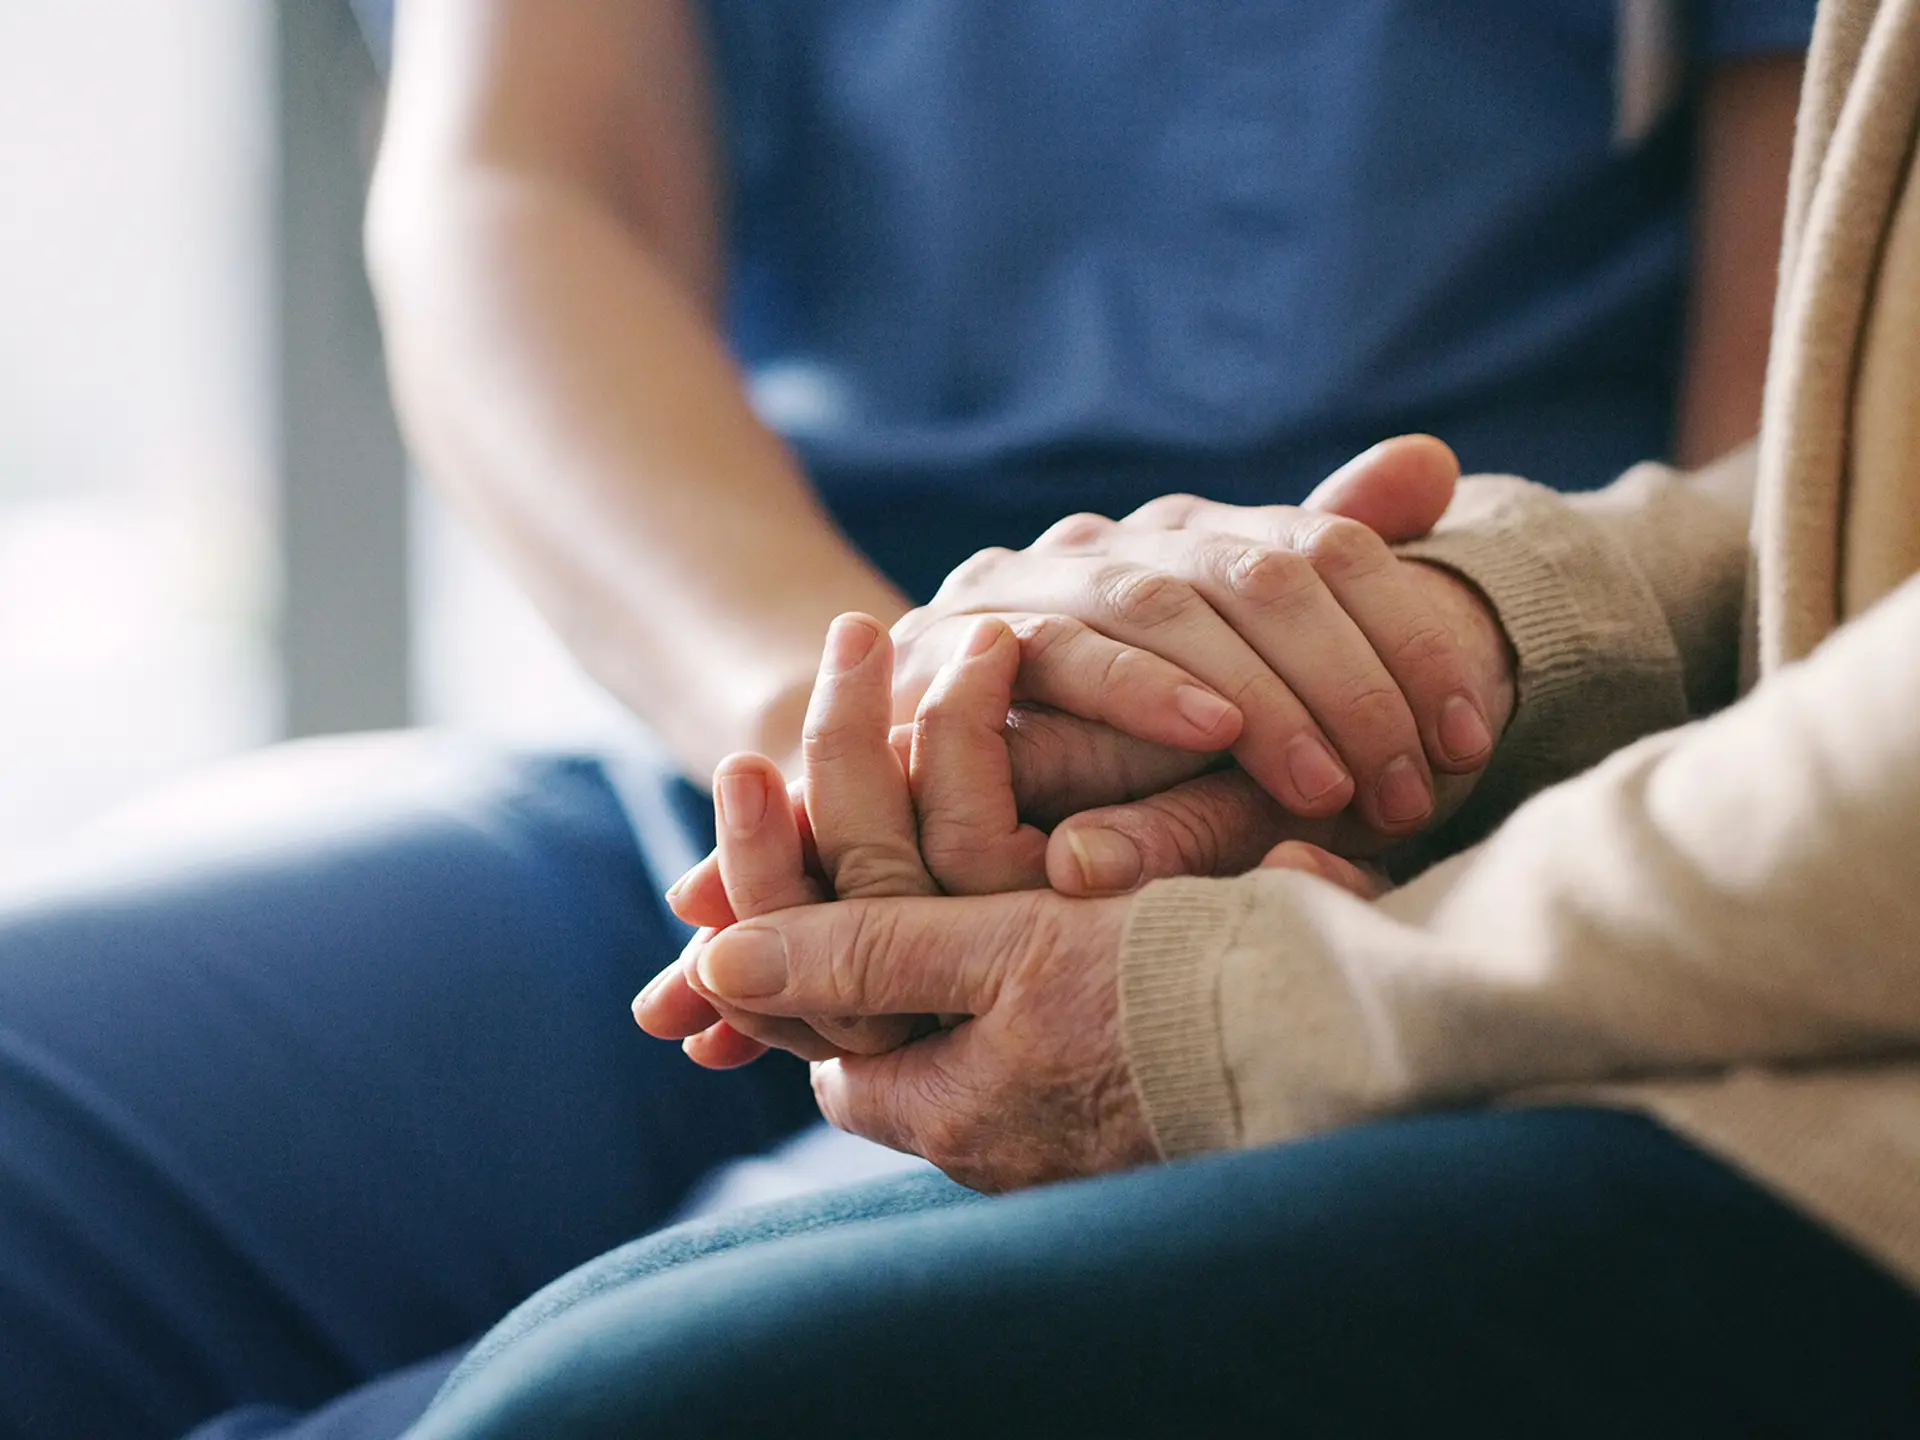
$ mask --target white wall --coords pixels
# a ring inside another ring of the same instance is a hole
[[[0,5],[0,416],[0,849],[33,846],[153,783],[269,736],[276,726],[269,633],[273,604],[267,383],[268,11],[256,0],[5,0]]]

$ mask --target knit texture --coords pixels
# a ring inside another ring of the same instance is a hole
[[[1490,599],[1517,654],[1517,712],[1460,825],[1493,833],[1371,904],[1307,875],[1274,871],[1152,885],[1136,900],[1120,975],[1129,1055],[1146,1110],[1166,1154],[1275,1141],[1384,1115],[1446,1105],[1579,1099],[1645,1108],[1798,1205],[1920,1288],[1920,885],[1920,486],[1920,182],[1914,178],[1920,107],[1920,0],[1828,0],[1820,12],[1801,110],[1762,434],[1755,450],[1697,475],[1645,466],[1594,497],[1561,498],[1512,478],[1469,481],[1437,533],[1404,553],[1457,571]],[[1758,658],[1757,684],[1735,702],[1741,650]]]

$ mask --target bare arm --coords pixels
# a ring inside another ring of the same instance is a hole
[[[423,466],[502,549],[538,605],[590,672],[663,737],[687,773],[704,777],[726,752],[750,748],[783,758],[795,754],[821,636],[836,613],[859,608],[891,622],[908,604],[836,531],[785,447],[754,416],[716,326],[722,272],[711,104],[696,25],[680,0],[410,0],[400,8],[390,109],[369,211],[369,249],[403,423]]]
[[[1694,216],[1692,299],[1686,360],[1679,405],[1675,461],[1683,467],[1699,467],[1752,438],[1758,430],[1798,96],[1803,66],[1800,56],[1771,56],[1724,66],[1708,79],[1697,138],[1699,186]]]

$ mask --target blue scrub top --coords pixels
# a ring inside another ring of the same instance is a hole
[[[785,433],[848,532],[908,590],[922,596],[974,548],[1024,542],[1055,517],[1080,508],[1113,513],[1178,489],[1246,503],[1294,500],[1340,459],[1390,433],[1424,428],[1451,441],[1470,469],[1514,471],[1562,488],[1590,487],[1668,448],[1684,304],[1692,79],[1709,63],[1806,46],[1813,0],[1028,0],[706,0],[731,179],[734,333],[763,414]]]

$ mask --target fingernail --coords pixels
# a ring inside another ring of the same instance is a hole
[[[1408,824],[1422,819],[1430,812],[1432,804],[1431,793],[1418,768],[1409,757],[1401,756],[1392,761],[1384,771],[1377,790],[1378,805],[1382,818],[1391,825]]]
[[[737,926],[714,938],[697,962],[700,977],[711,991],[735,1000],[749,1000],[777,994],[786,987],[788,971],[785,941],[778,931],[762,928]]]
[[[669,902],[676,898],[687,886],[694,872],[690,869],[675,880],[665,893],[665,897]]]
[[[1143,867],[1140,855],[1134,844],[1124,836],[1112,831],[1094,828],[1073,828],[1068,831],[1067,842],[1080,870],[1084,889],[1090,892],[1124,892],[1133,889],[1140,881]]]
[[[1306,802],[1317,801],[1349,783],[1349,773],[1323,744],[1309,736],[1300,736],[1292,743],[1287,752],[1288,774],[1299,793]]]
[[[1464,696],[1456,695],[1447,700],[1440,715],[1438,735],[1442,748],[1451,761],[1463,763],[1478,759],[1492,749],[1493,739],[1488,724],[1476,706]]]
[[[824,654],[825,668],[833,672],[843,672],[855,667],[869,654],[878,635],[878,630],[869,622],[855,617],[840,617],[834,621],[829,631]]]
[[[1188,723],[1203,734],[1211,734],[1220,729],[1235,709],[1229,702],[1211,692],[1194,686],[1182,685],[1176,689],[1174,699],[1177,710]]]
[[[633,999],[630,1007],[637,1021],[641,1011],[653,995],[673,971],[677,968],[677,964],[668,967],[654,976]]]
[[[761,776],[754,774],[733,774],[720,777],[716,789],[721,821],[731,832],[740,837],[750,836],[756,831],[765,815],[767,800],[765,783]]]
[[[990,620],[983,620],[974,626],[965,643],[964,655],[969,658],[976,658],[989,652],[997,642],[1001,633],[999,624]]]

